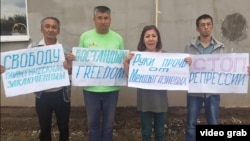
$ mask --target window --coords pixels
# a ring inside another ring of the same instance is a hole
[[[1,42],[5,42],[22,41],[28,41],[29,39],[28,20],[27,4],[27,0],[1,0]]]

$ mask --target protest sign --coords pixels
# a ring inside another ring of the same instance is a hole
[[[248,79],[247,66],[249,66],[249,55],[246,53],[232,53],[228,54],[220,54],[198,55],[192,55],[192,64],[190,67],[190,81],[189,92],[192,93],[247,93],[248,83]]]
[[[123,59],[128,52],[128,50],[117,50],[97,49],[83,48],[77,47],[73,47],[72,53],[75,55],[75,60],[73,61],[72,74],[72,85],[75,86],[125,86],[127,83],[127,78],[124,71],[123,64]]]
[[[129,68],[128,86],[131,87],[141,88],[145,89],[168,90],[188,90],[189,70],[189,65],[185,62],[185,58],[189,56],[188,54],[168,53],[164,53],[142,52],[134,52],[135,54],[133,58],[131,59]]]
[[[5,68],[6,72],[2,73],[2,77],[5,91],[6,97],[16,96],[44,90],[58,87],[70,85],[69,80],[68,72],[63,66],[63,62],[65,58],[62,46],[61,44],[52,45],[48,46],[34,48],[17,50],[6,52],[1,52],[1,63]]]

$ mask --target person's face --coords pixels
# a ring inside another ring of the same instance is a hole
[[[109,15],[106,11],[105,13],[97,12],[94,18],[94,21],[96,29],[98,33],[103,34],[107,33],[109,31],[110,23],[111,25],[111,20],[110,13]]]
[[[212,23],[211,19],[201,19],[199,22],[197,29],[197,30],[200,34],[201,37],[207,37],[211,36],[212,31],[213,27],[213,23]]]
[[[146,51],[156,52],[154,51],[156,51],[156,47],[158,42],[158,37],[156,31],[153,29],[149,29],[151,30],[146,31],[144,35],[144,43],[146,47]]]
[[[51,39],[49,40],[56,39],[57,36],[60,32],[58,23],[54,20],[52,19],[48,19],[44,20],[44,21],[42,25],[41,30],[41,31],[43,34],[45,39]]]

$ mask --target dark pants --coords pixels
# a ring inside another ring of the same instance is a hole
[[[167,112],[162,112],[158,113],[152,112],[139,112],[141,123],[142,137],[142,141],[151,141],[152,129],[153,127],[155,136],[155,141],[165,141],[165,126],[166,122]],[[154,122],[152,125],[152,121]]]
[[[60,91],[52,92],[43,92],[40,98],[36,98],[36,111],[38,115],[39,120],[40,128],[41,131],[39,136],[40,140],[41,141],[51,141],[51,133],[52,115],[54,110],[57,121],[58,128],[60,133],[59,137],[59,141],[68,141],[69,139],[69,126],[70,106],[70,102],[65,102],[63,96],[63,90],[58,90]]]

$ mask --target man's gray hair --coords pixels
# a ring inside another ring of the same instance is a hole
[[[60,30],[60,22],[58,18],[50,16],[51,17],[46,17],[41,20],[41,28],[42,28],[45,20],[50,19],[55,20],[58,24]]]

